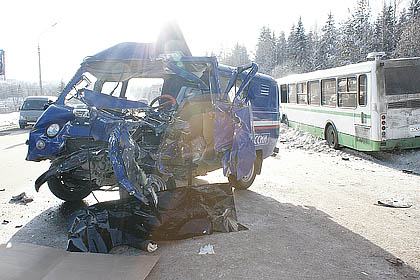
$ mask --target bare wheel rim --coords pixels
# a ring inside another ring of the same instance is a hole
[[[331,145],[329,146],[334,146],[335,144],[335,134],[333,129],[329,128],[328,135],[327,133],[328,137],[328,143]]]

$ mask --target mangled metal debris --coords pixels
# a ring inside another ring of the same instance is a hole
[[[33,201],[33,197],[29,196],[24,192],[23,192],[18,195],[14,196],[13,195],[9,202],[10,203],[21,204],[25,205]]]
[[[210,234],[214,232],[230,232],[248,229],[237,222],[234,200],[231,185],[227,184],[214,184],[190,187],[184,187],[166,191],[158,192],[159,203],[156,208],[140,203],[136,198],[98,203],[76,213],[71,219],[71,224],[69,232],[67,250],[71,251],[86,252],[107,253],[116,246],[127,245],[146,251],[150,251],[157,248],[153,242],[163,240],[175,240]]]
[[[276,82],[270,77],[257,74],[258,66],[254,63],[242,67],[232,68],[219,65],[215,57],[193,57],[177,25],[172,25],[161,34],[155,43],[122,43],[86,58],[54,104],[50,105],[29,133],[27,161],[51,160],[51,167],[35,181],[36,191],[46,182],[54,195],[66,201],[78,201],[89,195],[92,191],[108,186],[120,187],[121,193],[137,198],[143,204],[158,207],[157,192],[176,187],[177,180],[192,183],[192,178],[223,167],[223,173],[236,188],[245,189],[252,185],[256,175],[260,174],[263,160],[273,153],[279,132],[278,91]]]

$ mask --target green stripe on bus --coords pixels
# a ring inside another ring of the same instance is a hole
[[[375,151],[386,150],[405,149],[409,149],[420,148],[420,138],[412,138],[392,139],[384,141],[376,141],[347,134],[338,132],[338,141],[340,145],[361,151]],[[320,138],[325,139],[324,134],[324,128],[313,126],[291,121],[289,121],[289,125],[294,128],[296,128],[309,133],[315,136]]]
[[[352,113],[346,112],[333,111],[327,110],[314,109],[294,107],[285,106],[283,106],[288,108],[286,109],[289,109],[301,111],[306,111],[319,113],[323,113],[335,115],[347,116],[352,117],[356,117],[360,118],[361,116],[361,114]],[[366,114],[362,115],[366,118],[370,119],[371,117],[371,115]]]

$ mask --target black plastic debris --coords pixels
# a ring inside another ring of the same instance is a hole
[[[413,171],[414,170],[403,169],[402,171],[403,173],[415,175],[420,176],[420,173]]]
[[[238,223],[235,208],[232,187],[227,184],[213,184],[179,188],[158,193],[158,206],[155,210],[134,198],[98,203],[76,213],[72,217],[69,231],[67,251],[86,252],[107,253],[115,246],[126,245],[145,250],[150,247],[151,241],[184,239],[196,236],[212,234],[214,232],[230,232],[248,229],[246,227]]]
[[[22,192],[21,194],[14,196],[13,195],[9,202],[10,203],[23,204],[25,205],[33,201],[33,198],[28,196],[27,196],[25,192]]]

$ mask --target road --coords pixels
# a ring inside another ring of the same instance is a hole
[[[264,161],[262,174],[258,176],[253,186],[248,191],[234,191],[239,221],[247,226],[250,230],[235,233],[219,234],[177,241],[160,242],[158,251],[152,254],[160,255],[160,260],[147,279],[371,279],[420,279],[420,241],[419,237],[420,213],[419,176],[404,173],[369,160],[349,151],[344,151],[346,161],[342,154],[308,151],[290,148],[284,144],[279,144],[280,154]],[[25,143],[28,131],[16,129],[0,132],[1,170],[0,194],[1,221],[6,220],[11,222],[0,226],[0,243],[13,242],[25,242],[65,249],[67,237],[66,217],[74,211],[96,202],[91,195],[83,203],[75,204],[63,203],[50,193],[47,186],[42,186],[40,192],[36,193],[33,186],[35,179],[48,168],[48,162],[33,163],[24,161],[27,147]],[[378,200],[397,196],[411,202],[413,206],[407,209],[388,208],[374,205]],[[34,197],[34,201],[26,205],[9,204],[10,197],[24,191]],[[134,255],[145,253],[123,246],[113,250],[113,254]],[[215,255],[198,255],[199,248],[207,244],[214,245]],[[201,179],[211,182],[226,180],[217,171]],[[100,201],[117,197],[115,193],[96,192]],[[387,260],[400,257],[406,264],[397,267]]]

